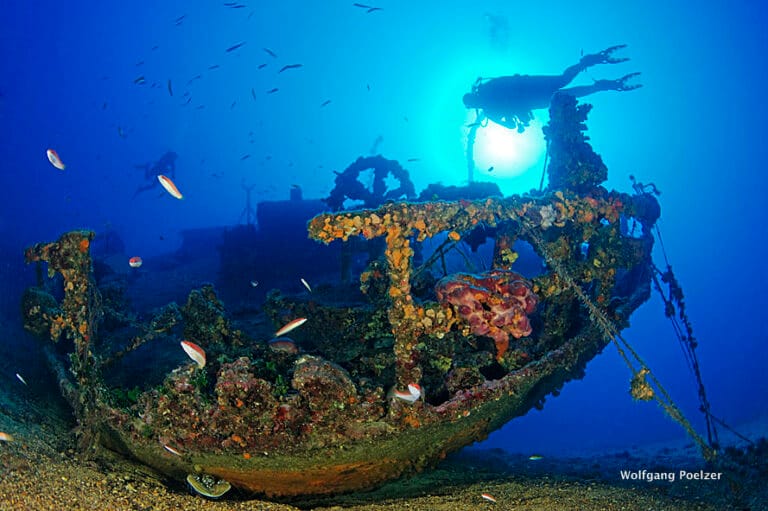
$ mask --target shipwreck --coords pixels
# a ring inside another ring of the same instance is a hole
[[[586,364],[618,336],[651,293],[653,229],[661,210],[653,192],[639,186],[630,194],[604,189],[607,168],[586,140],[584,122],[590,107],[564,95],[555,98],[546,132],[549,145],[548,188],[526,194],[447,200],[438,193],[421,200],[404,184],[407,177],[397,170],[406,199],[381,193],[382,202],[359,210],[341,210],[344,189],[333,196],[337,209],[314,216],[307,224],[308,236],[320,244],[343,244],[340,284],[297,294],[269,293],[261,311],[265,319],[248,330],[230,318],[213,285],[191,290],[185,305],[170,304],[141,319],[128,310],[115,290],[99,288],[93,276],[90,250],[93,232],[76,231],[26,249],[26,261],[43,266],[62,288],[56,292],[41,273],[39,286],[29,288],[22,299],[25,328],[45,339],[47,359],[78,419],[81,448],[91,454],[107,448],[134,458],[169,478],[187,482],[202,494],[215,499],[231,487],[272,497],[330,494],[369,488],[426,468],[542,403],[570,380],[583,376]],[[205,351],[204,361],[179,363],[151,387],[111,384],[104,374],[129,370],[121,365],[136,350],[179,353],[182,339]],[[486,270],[448,271],[445,259],[459,245],[475,247],[492,243],[493,263]],[[664,397],[642,363],[633,362],[630,391],[638,400]],[[358,294],[349,295],[349,252],[367,253],[367,265],[351,282]],[[287,336],[273,337],[278,328],[300,317],[307,321]],[[340,181],[353,195],[360,190],[346,174]],[[670,415],[687,424],[672,405],[666,405]],[[428,239],[438,246],[427,253],[422,245]]]

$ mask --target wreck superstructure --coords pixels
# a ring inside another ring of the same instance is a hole
[[[395,201],[362,210],[322,213],[309,221],[308,235],[325,245],[357,239],[379,244],[359,278],[365,301],[340,300],[333,289],[297,296],[271,293],[263,310],[272,322],[255,335],[241,330],[230,321],[212,286],[193,291],[185,306],[168,305],[147,322],[123,314],[119,344],[96,326],[105,306],[91,282],[88,245],[92,232],[71,232],[55,242],[29,248],[27,261],[44,261],[65,279],[61,305],[41,289],[29,290],[22,307],[28,329],[58,341],[63,336],[75,341],[70,363],[53,353],[48,356],[91,442],[121,451],[178,480],[207,475],[242,489],[272,496],[324,494],[368,488],[432,465],[449,453],[480,439],[516,416],[523,415],[570,379],[581,377],[587,363],[605,347],[650,294],[652,227],[661,211],[651,194],[629,194],[603,189],[606,167],[585,141],[583,122],[588,111],[567,97],[556,100],[547,133],[551,149],[550,188],[539,193],[469,200]],[[141,346],[176,346],[184,338],[206,350],[208,362],[203,369],[189,362],[171,371],[160,385],[133,393],[107,388],[99,371]],[[476,247],[487,240],[493,244],[492,268],[483,272],[446,273],[442,256],[466,241]],[[307,318],[306,324],[291,334],[293,344],[268,342],[277,328],[295,318]],[[521,246],[536,255],[541,271],[528,276],[516,272]],[[414,264],[414,253],[431,237],[441,243],[424,264]],[[412,403],[397,396],[410,385],[419,385],[423,396]]]

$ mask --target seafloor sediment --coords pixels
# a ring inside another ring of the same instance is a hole
[[[433,471],[387,485],[373,492],[354,493],[300,503],[301,507],[258,500],[236,491],[225,500],[213,501],[192,495],[183,487],[169,487],[147,468],[116,457],[108,466],[77,458],[68,430],[68,424],[45,413],[43,421],[34,424],[12,420],[9,416],[0,416],[0,430],[13,433],[14,441],[0,444],[0,510],[246,510],[272,511],[303,509],[330,510],[376,510],[445,511],[486,509],[515,510],[670,510],[761,509],[756,497],[740,496],[738,503],[726,479],[719,482],[679,482],[674,484],[622,483],[615,480],[620,469],[628,465],[661,467],[658,453],[621,453],[612,456],[547,459],[533,464],[523,456],[508,455],[500,451],[469,451],[450,457]],[[675,453],[667,450],[667,463],[697,462],[682,451]],[[496,504],[483,499],[481,493],[488,493],[496,499]]]

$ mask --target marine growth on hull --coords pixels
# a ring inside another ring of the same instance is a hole
[[[583,131],[588,108],[566,95],[555,100],[546,134],[550,146],[549,189],[509,197],[472,195],[473,186],[456,190],[461,199],[443,200],[441,187],[432,188],[428,200],[417,200],[400,166],[392,167],[408,200],[383,200],[362,210],[338,210],[318,215],[308,221],[308,237],[322,244],[342,244],[338,283],[287,293],[273,290],[252,317],[232,317],[212,285],[190,290],[185,304],[171,303],[142,318],[131,310],[119,288],[96,286],[89,248],[92,232],[70,232],[54,242],[35,245],[26,251],[27,262],[47,263],[49,276],[63,285],[61,298],[44,279],[24,295],[22,310],[27,330],[47,339],[48,360],[81,425],[83,449],[104,446],[127,454],[211,497],[230,486],[274,496],[330,493],[370,487],[437,463],[445,454],[480,439],[515,416],[523,415],[570,379],[582,376],[585,365],[628,323],[631,313],[650,296],[652,229],[661,211],[652,193],[624,194],[601,187],[608,171],[586,141]],[[386,165],[389,160],[358,160],[340,180],[332,196],[336,210],[358,190],[355,179],[361,165]],[[471,262],[470,251],[492,246],[492,260],[485,268]],[[145,373],[134,371],[138,360],[153,361]],[[189,355],[186,363],[178,363],[180,352]],[[362,254],[362,268],[354,269]]]

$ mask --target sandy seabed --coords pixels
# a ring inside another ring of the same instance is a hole
[[[72,425],[60,418],[66,411],[41,407],[0,394],[0,431],[10,434],[14,440],[0,443],[0,510],[206,510],[367,510],[447,511],[476,510],[679,510],[768,509],[768,493],[764,487],[766,481],[747,481],[726,472],[720,480],[621,481],[621,470],[646,470],[658,473],[703,469],[704,465],[691,445],[653,446],[599,456],[592,454],[530,461],[526,455],[510,454],[497,449],[486,450],[470,449],[451,456],[434,470],[392,483],[376,490],[288,504],[269,502],[233,489],[222,500],[214,501],[190,493],[183,484],[164,481],[150,469],[110,453],[104,453],[96,460],[85,460],[76,453]],[[494,497],[495,503],[482,498],[484,492]]]

